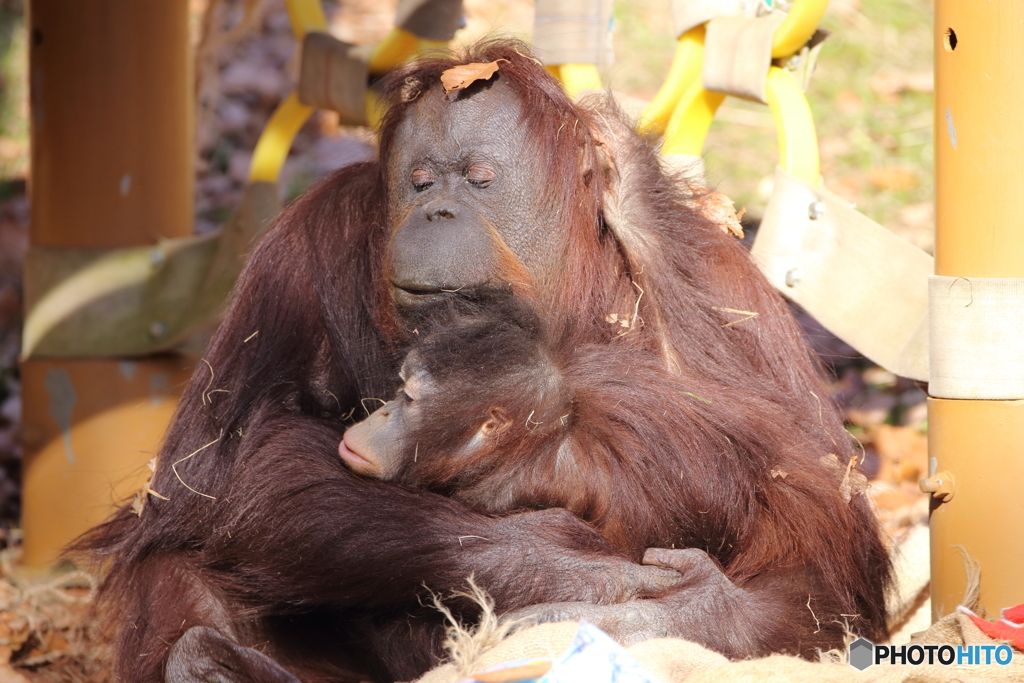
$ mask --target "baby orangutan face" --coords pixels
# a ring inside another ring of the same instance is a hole
[[[409,473],[416,465],[421,455],[439,455],[455,446],[459,456],[472,458],[493,449],[496,437],[511,426],[511,420],[500,406],[491,407],[483,419],[464,413],[451,420],[451,402],[459,402],[459,392],[456,387],[442,388],[422,364],[418,362],[413,353],[406,358],[399,376],[405,381],[395,398],[346,431],[339,446],[339,454],[346,465],[358,474],[390,481],[398,479],[410,484],[423,483]],[[447,420],[447,425],[438,425],[440,419]],[[444,415],[438,412],[442,406]]]

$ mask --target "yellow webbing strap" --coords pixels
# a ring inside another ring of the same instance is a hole
[[[772,57],[776,59],[788,57],[798,52],[811,38],[821,21],[828,6],[828,0],[795,0],[783,23],[776,31],[772,51]]]
[[[572,63],[568,64],[546,65],[546,70],[560,80],[571,97],[575,98],[585,91],[602,90],[603,87],[597,67],[593,64],[579,63]]]
[[[705,56],[704,45],[707,29],[702,25],[690,29],[679,38],[676,53],[666,81],[640,119],[638,126],[643,133],[664,134],[663,154],[699,156],[712,120],[725,95],[704,90],[700,77]],[[792,175],[813,184],[819,183],[819,165],[817,141],[809,106],[795,79],[783,69],[772,66],[766,75],[766,96],[778,132],[780,152],[780,166]],[[813,34],[827,6],[827,0],[796,0],[787,17],[776,30],[772,44],[772,57],[788,57],[803,47]]]
[[[301,44],[307,32],[315,31],[320,32],[328,32],[328,26],[325,14],[318,0],[285,0],[286,6],[293,32]]]
[[[371,74],[378,75],[394,69],[406,61],[417,52],[434,49],[444,49],[448,45],[447,41],[441,41],[422,38],[402,28],[394,28],[383,41],[372,49],[369,61],[369,70]]]
[[[254,149],[249,176],[249,183],[262,181],[276,183],[294,138],[314,109],[299,102],[298,96],[294,91],[278,106],[262,133]]]
[[[774,66],[769,69],[766,91],[769,106],[776,127],[779,149],[779,165],[790,175],[813,185],[819,184],[820,179],[818,147],[813,117],[806,98],[795,78],[786,70]]]
[[[654,98],[640,117],[639,126],[642,133],[655,135],[664,134],[670,118],[686,91],[699,78],[704,52],[705,27],[703,24],[685,32],[678,40],[674,57],[665,81]]]
[[[278,106],[262,133],[254,150],[249,176],[249,183],[262,181],[276,183],[283,165],[295,136],[312,112],[313,108],[300,103],[297,95],[294,91]],[[286,6],[294,34],[301,44],[307,32],[314,31],[327,32],[329,28],[319,0],[286,0]]]
[[[933,269],[933,259],[923,251],[856,211],[853,206],[820,185],[776,169],[773,189],[750,254],[770,282],[788,298],[800,305],[827,329],[874,362],[898,375],[925,381],[929,379],[928,334],[928,278]]]
[[[448,48],[448,42],[420,37],[404,29],[395,27],[386,38],[371,51],[369,59],[369,74],[380,75],[394,69],[408,60],[420,51],[442,50]],[[384,111],[373,88],[368,88],[365,94],[365,107],[367,119],[371,127],[377,128]]]
[[[722,94],[705,90],[699,81],[693,81],[680,98],[668,122],[665,132],[665,138],[662,148],[662,154],[684,154],[697,156],[701,154],[706,136],[716,112],[726,96]]]

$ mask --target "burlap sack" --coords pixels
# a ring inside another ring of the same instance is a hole
[[[448,663],[435,668],[419,679],[417,683],[454,683],[474,673],[502,663],[520,659],[545,658],[557,658],[569,647],[578,627],[577,622],[561,622],[534,626],[517,632],[484,652],[467,671],[458,671],[454,664]],[[692,673],[726,665],[728,661],[725,657],[694,643],[675,638],[662,638],[642,642],[626,649],[648,671],[666,683],[685,680]]]
[[[872,666],[861,673],[846,663],[812,662],[794,657],[779,655],[739,662],[730,662],[723,656],[694,643],[674,638],[648,640],[626,649],[648,671],[666,683],[917,683],[945,683],[981,681],[1024,681],[1024,655],[1015,652],[1014,662],[1008,665],[966,665]],[[440,665],[420,679],[418,683],[455,683],[475,672],[512,660],[528,658],[556,658],[570,645],[577,628],[575,621],[535,626],[518,632],[483,652],[472,664],[469,671],[457,671],[453,664]],[[914,644],[985,645],[997,643],[986,636],[963,614],[951,614],[914,638]]]

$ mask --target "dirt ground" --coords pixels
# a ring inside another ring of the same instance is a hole
[[[0,182],[0,549],[0,670],[0,683],[18,683],[23,680],[100,682],[107,679],[94,659],[99,650],[87,640],[84,617],[93,587],[92,578],[74,571],[29,577],[17,570],[20,503],[20,389],[17,363],[22,319],[22,259],[28,244],[29,208],[25,184],[25,135],[9,133],[18,127],[7,123],[0,142],[5,177]],[[281,0],[191,0],[196,48],[197,135],[196,232],[208,232],[223,224],[239,201],[255,142],[275,106],[293,89],[297,49]],[[892,538],[927,519],[927,501],[917,487],[927,462],[925,386],[877,368],[800,311],[796,311],[808,337],[829,372],[833,397],[846,412],[849,430],[863,446],[863,467],[883,526]],[[872,129],[845,142],[823,123],[823,167],[838,177],[841,194],[868,193],[868,210],[927,249],[931,227],[927,151],[918,149],[919,125],[909,142],[893,133]],[[822,90],[826,105],[838,106],[843,116],[866,115],[870,106],[890,106],[895,129],[931,105],[920,56],[917,62],[866,68],[864,81]],[[320,112],[306,124],[296,140],[280,181],[282,197],[290,200],[324,172],[373,155],[372,138],[366,130],[338,129],[335,116]],[[663,22],[664,4],[647,0],[620,12],[622,61],[605,75],[630,94],[650,98],[658,81],[648,74],[667,67],[672,39],[650,28]],[[755,132],[765,122],[745,104],[723,110],[724,119],[742,122],[731,132],[713,132],[709,169],[719,188],[739,195],[755,228],[759,207],[757,180],[743,162],[737,162],[735,175],[724,162],[737,137]],[[395,7],[393,0],[335,0],[326,3],[335,35],[355,43],[376,43],[389,31]],[[527,35],[532,21],[532,3],[521,0],[466,0],[468,38],[499,28],[511,34]],[[897,5],[909,12],[928,11],[928,0],[900,2],[893,0],[837,0],[829,21],[852,32],[875,26],[873,16]],[[838,51],[842,59],[861,59],[857,40],[846,39]],[[17,95],[14,81],[7,79],[5,99]],[[4,0],[2,10],[18,9],[20,3]],[[825,71],[839,69],[842,63],[825,63]],[[760,141],[749,148],[763,156]],[[902,206],[892,202],[893,193],[901,197]],[[857,145],[878,146],[864,153]],[[903,143],[912,151],[900,156]]]

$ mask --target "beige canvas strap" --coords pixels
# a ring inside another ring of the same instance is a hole
[[[244,264],[246,255],[281,209],[276,183],[256,182],[245,186],[240,206],[225,225],[217,232],[160,241],[157,245],[106,249],[53,248],[31,247],[25,261],[26,319],[23,332],[22,357],[123,357],[144,355],[175,348],[201,329],[214,323]]]
[[[421,38],[438,41],[450,41],[457,29],[461,27],[463,19],[463,0],[400,0],[396,12],[396,26]]]
[[[718,17],[731,16],[756,16],[757,6],[761,4],[760,0],[753,2],[749,0],[671,0],[671,8],[674,33],[677,39],[687,31]]]
[[[772,46],[776,29],[785,19],[786,15],[781,12],[773,12],[756,18],[740,16],[716,18],[708,22],[705,41],[705,53],[702,71],[703,87],[708,90],[766,103],[766,76],[772,61]]]
[[[933,271],[932,257],[856,211],[849,203],[823,188],[800,181],[777,168],[774,189],[752,249],[752,256],[775,287],[815,317],[822,325],[871,360],[898,375],[928,381],[928,279]]]
[[[612,0],[536,0],[534,27],[532,42],[537,55],[547,65],[571,64],[607,64],[612,62],[611,35]]]
[[[1024,400],[1024,278],[987,278],[931,276],[929,280],[930,330],[930,395],[941,398],[959,399]]]
[[[761,0],[672,0],[673,27],[677,38],[692,29],[706,23],[702,83],[706,90],[766,103],[765,78],[772,61],[772,50],[776,30],[787,16],[784,12],[771,9]]]
[[[369,51],[366,47],[350,45],[326,33],[309,32],[304,38],[298,88],[298,95],[301,102],[315,108],[332,110],[339,113],[341,125],[366,125],[365,98],[368,86],[368,67]]]

